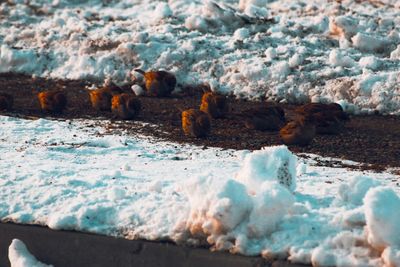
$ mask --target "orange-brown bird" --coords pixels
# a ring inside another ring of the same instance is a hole
[[[303,116],[312,116],[314,120],[316,126],[316,130],[318,134],[337,134],[341,132],[344,128],[345,123],[349,118],[340,105],[336,103],[325,104],[317,103],[310,103],[299,107],[294,111]]]
[[[346,120],[348,119],[348,115],[345,113],[340,105],[336,103],[323,104],[321,103],[309,103],[296,108],[295,110],[298,114],[305,115],[312,114],[320,112],[331,113],[336,115],[339,119]]]
[[[285,115],[284,111],[281,107],[277,106],[267,106],[256,109],[253,109],[245,111],[241,115],[241,117],[244,117],[245,123],[246,128],[258,130],[263,131],[277,131],[283,127],[285,123]]]
[[[150,71],[146,72],[140,69],[135,69],[136,72],[140,73],[144,76],[145,80],[145,85],[147,92],[149,96],[161,97],[165,97],[170,95],[175,88],[177,81],[175,75],[169,72],[165,71]]]
[[[315,126],[313,117],[306,116],[298,118],[294,121],[287,123],[280,131],[280,136],[284,144],[289,145],[296,145],[305,146],[311,143],[311,142],[315,136],[316,132],[316,128]]]
[[[111,109],[111,100],[113,96],[113,95],[118,94],[122,92],[118,87],[106,87],[102,88],[93,90],[88,90],[88,91],[90,98],[91,103],[93,108],[99,111],[110,111]]]
[[[121,94],[113,95],[112,100],[111,108],[114,115],[119,118],[125,120],[130,120],[135,118],[139,113],[141,109],[141,103],[139,99],[135,96],[130,94],[125,93]]]
[[[111,109],[111,103],[112,95],[110,91],[105,88],[101,88],[101,89],[92,90],[88,91],[90,98],[91,103],[93,108],[99,111],[110,111]]]
[[[316,127],[316,130],[317,134],[338,134],[344,130],[345,122],[346,121],[342,120],[338,117],[333,114],[320,112],[318,113],[314,113],[313,115]]]
[[[185,134],[186,135],[196,137],[203,137],[207,136],[210,132],[211,125],[209,116],[204,112],[199,110],[193,109],[187,109],[189,110],[182,111],[182,127]]]
[[[200,108],[200,110],[207,113],[213,118],[221,118],[225,117],[225,116],[228,111],[228,105],[226,97],[213,92],[205,92],[202,97]]]
[[[47,112],[56,113],[61,113],[66,107],[67,103],[67,99],[65,95],[62,91],[54,90],[53,91],[49,91],[43,92],[38,93],[38,97],[40,104],[42,110]]]
[[[0,111],[8,111],[12,109],[13,104],[14,100],[13,96],[7,93],[0,93]]]

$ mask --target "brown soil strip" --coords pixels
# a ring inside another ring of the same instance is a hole
[[[277,132],[263,132],[246,129],[243,120],[234,115],[244,110],[260,106],[265,103],[247,101],[230,98],[229,100],[232,111],[228,118],[212,121],[212,133],[208,138],[198,139],[184,136],[181,128],[180,109],[199,107],[202,91],[197,88],[183,88],[182,93],[169,98],[162,98],[140,97],[143,109],[137,120],[142,122],[149,123],[144,125],[135,123],[113,120],[111,114],[106,112],[100,113],[92,109],[85,86],[90,82],[80,81],[50,80],[14,74],[0,74],[0,92],[9,92],[15,97],[13,111],[0,113],[4,115],[32,118],[40,117],[56,119],[73,119],[82,118],[99,119],[110,118],[110,122],[98,121],[113,133],[128,133],[134,135],[138,133],[153,136],[160,139],[179,143],[190,143],[206,147],[219,147],[227,149],[245,149],[254,150],[266,146],[282,144]],[[344,132],[338,135],[320,135],[316,137],[312,144],[306,147],[291,146],[291,150],[297,153],[314,153],[322,156],[346,159],[364,163],[360,168],[381,171],[388,167],[400,167],[400,116],[388,116],[372,115],[370,116],[353,116],[347,124]],[[62,89],[67,92],[68,102],[67,111],[56,117],[41,113],[35,91],[50,90],[52,89]],[[294,105],[282,105],[288,117],[293,117]],[[321,160],[322,165],[338,164]],[[122,89],[130,92],[130,85]],[[344,167],[355,168],[352,164]]]

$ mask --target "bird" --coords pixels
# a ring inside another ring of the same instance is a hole
[[[190,109],[182,111],[182,127],[185,134],[185,135],[189,136],[198,137],[203,137],[207,136],[210,132],[211,126],[210,118],[208,114],[200,110],[193,109]]]
[[[150,71],[146,72],[140,69],[135,69],[135,71],[143,75],[145,79],[145,85],[147,92],[148,96],[161,97],[166,97],[170,95],[175,88],[177,81],[175,75],[169,72],[165,71]]]
[[[13,96],[7,93],[0,93],[0,111],[10,111],[12,108],[14,101],[14,100]]]
[[[212,118],[216,119],[217,118],[221,118],[225,117],[225,116],[228,111],[228,105],[226,97],[214,92],[204,92],[201,101],[200,110],[209,114]]]
[[[88,90],[88,91],[90,98],[91,103],[93,108],[99,111],[111,111],[111,100],[113,96],[114,95],[122,92],[119,88],[115,87],[104,87],[98,89],[92,90]]]
[[[256,109],[252,109],[244,111],[241,115],[241,117],[244,117],[245,123],[246,128],[258,130],[263,131],[277,131],[282,128],[286,121],[284,111],[281,107],[277,106],[267,106]]]
[[[333,135],[338,134],[343,131],[345,125],[345,121],[342,120],[334,114],[330,113],[319,112],[313,114],[314,119],[316,126],[316,133],[319,134],[326,134]]]
[[[280,136],[284,144],[289,145],[294,145],[305,146],[311,143],[311,142],[315,136],[316,132],[316,127],[314,123],[314,118],[310,116],[303,116],[295,119],[295,120],[288,123],[280,130]]]
[[[349,119],[348,115],[344,112],[342,107],[339,104],[335,103],[324,104],[320,103],[309,103],[296,108],[295,111],[299,114],[306,115],[311,114],[318,113],[320,112],[333,114],[341,120],[349,120]]]
[[[110,111],[111,109],[111,102],[112,96],[109,90],[104,89],[106,88],[100,88],[102,89],[91,90],[87,93],[89,93],[91,103],[93,108],[99,111]]]
[[[37,94],[41,108],[44,111],[54,113],[62,113],[62,112],[66,107],[67,103],[67,99],[65,94],[61,91],[57,90],[51,90],[53,91],[40,92]]]
[[[125,120],[130,120],[136,118],[139,113],[141,109],[141,103],[139,99],[135,96],[131,94],[123,93],[122,94],[118,94],[113,96],[111,102],[111,110],[115,117]]]
[[[344,128],[345,123],[349,120],[349,117],[339,104],[335,103],[326,104],[318,103],[310,103],[299,107],[295,109],[295,112],[303,116],[310,116],[314,117],[314,122],[316,126],[316,132],[319,134],[337,134],[341,132]]]

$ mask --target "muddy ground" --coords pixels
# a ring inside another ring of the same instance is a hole
[[[14,111],[0,113],[4,115],[32,118],[41,117],[55,119],[72,119],[81,118],[100,119],[109,118],[110,122],[98,121],[113,133],[125,131],[133,135],[140,133],[179,143],[190,143],[206,147],[219,147],[229,149],[244,149],[255,150],[265,146],[282,144],[277,132],[264,132],[246,129],[243,120],[236,115],[247,109],[263,105],[266,103],[240,100],[229,98],[231,113],[226,119],[212,120],[212,134],[203,140],[185,136],[181,129],[180,110],[199,106],[202,92],[199,88],[183,88],[181,93],[168,98],[140,97],[143,109],[137,120],[148,124],[140,124],[115,120],[109,112],[97,112],[91,107],[85,86],[93,83],[82,81],[48,80],[40,78],[32,78],[28,76],[12,74],[0,74],[0,92],[8,92],[14,96]],[[318,135],[310,145],[305,147],[291,146],[291,150],[297,153],[313,153],[325,156],[347,159],[364,163],[361,169],[371,169],[379,171],[389,167],[400,167],[400,117],[392,116],[371,115],[369,116],[352,116],[344,131],[338,135]],[[67,109],[63,114],[55,116],[41,112],[36,95],[37,91],[49,90],[60,89],[67,91],[68,104]],[[282,105],[288,118],[293,117],[295,105]],[[324,161],[320,164],[331,166],[337,163]],[[130,91],[129,85],[122,90]]]

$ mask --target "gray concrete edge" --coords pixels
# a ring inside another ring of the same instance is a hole
[[[295,267],[303,266],[280,261],[270,262],[260,257],[248,257],[230,254],[223,252],[212,252],[205,248],[192,248],[165,242],[154,242],[142,240],[129,240],[92,234],[69,231],[58,231],[52,230],[47,227],[9,223],[0,223],[0,267],[7,267],[11,265],[8,259],[8,248],[14,238],[20,239],[27,245],[28,249],[36,258],[44,263],[51,264],[57,267],[77,267],[82,266],[89,267],[93,266],[100,267],[123,267],[127,266],[144,267],[151,266],[170,267],[191,266],[195,267],[200,266],[214,267],[227,266],[231,267],[252,266],[269,266],[276,267],[280,266]]]

